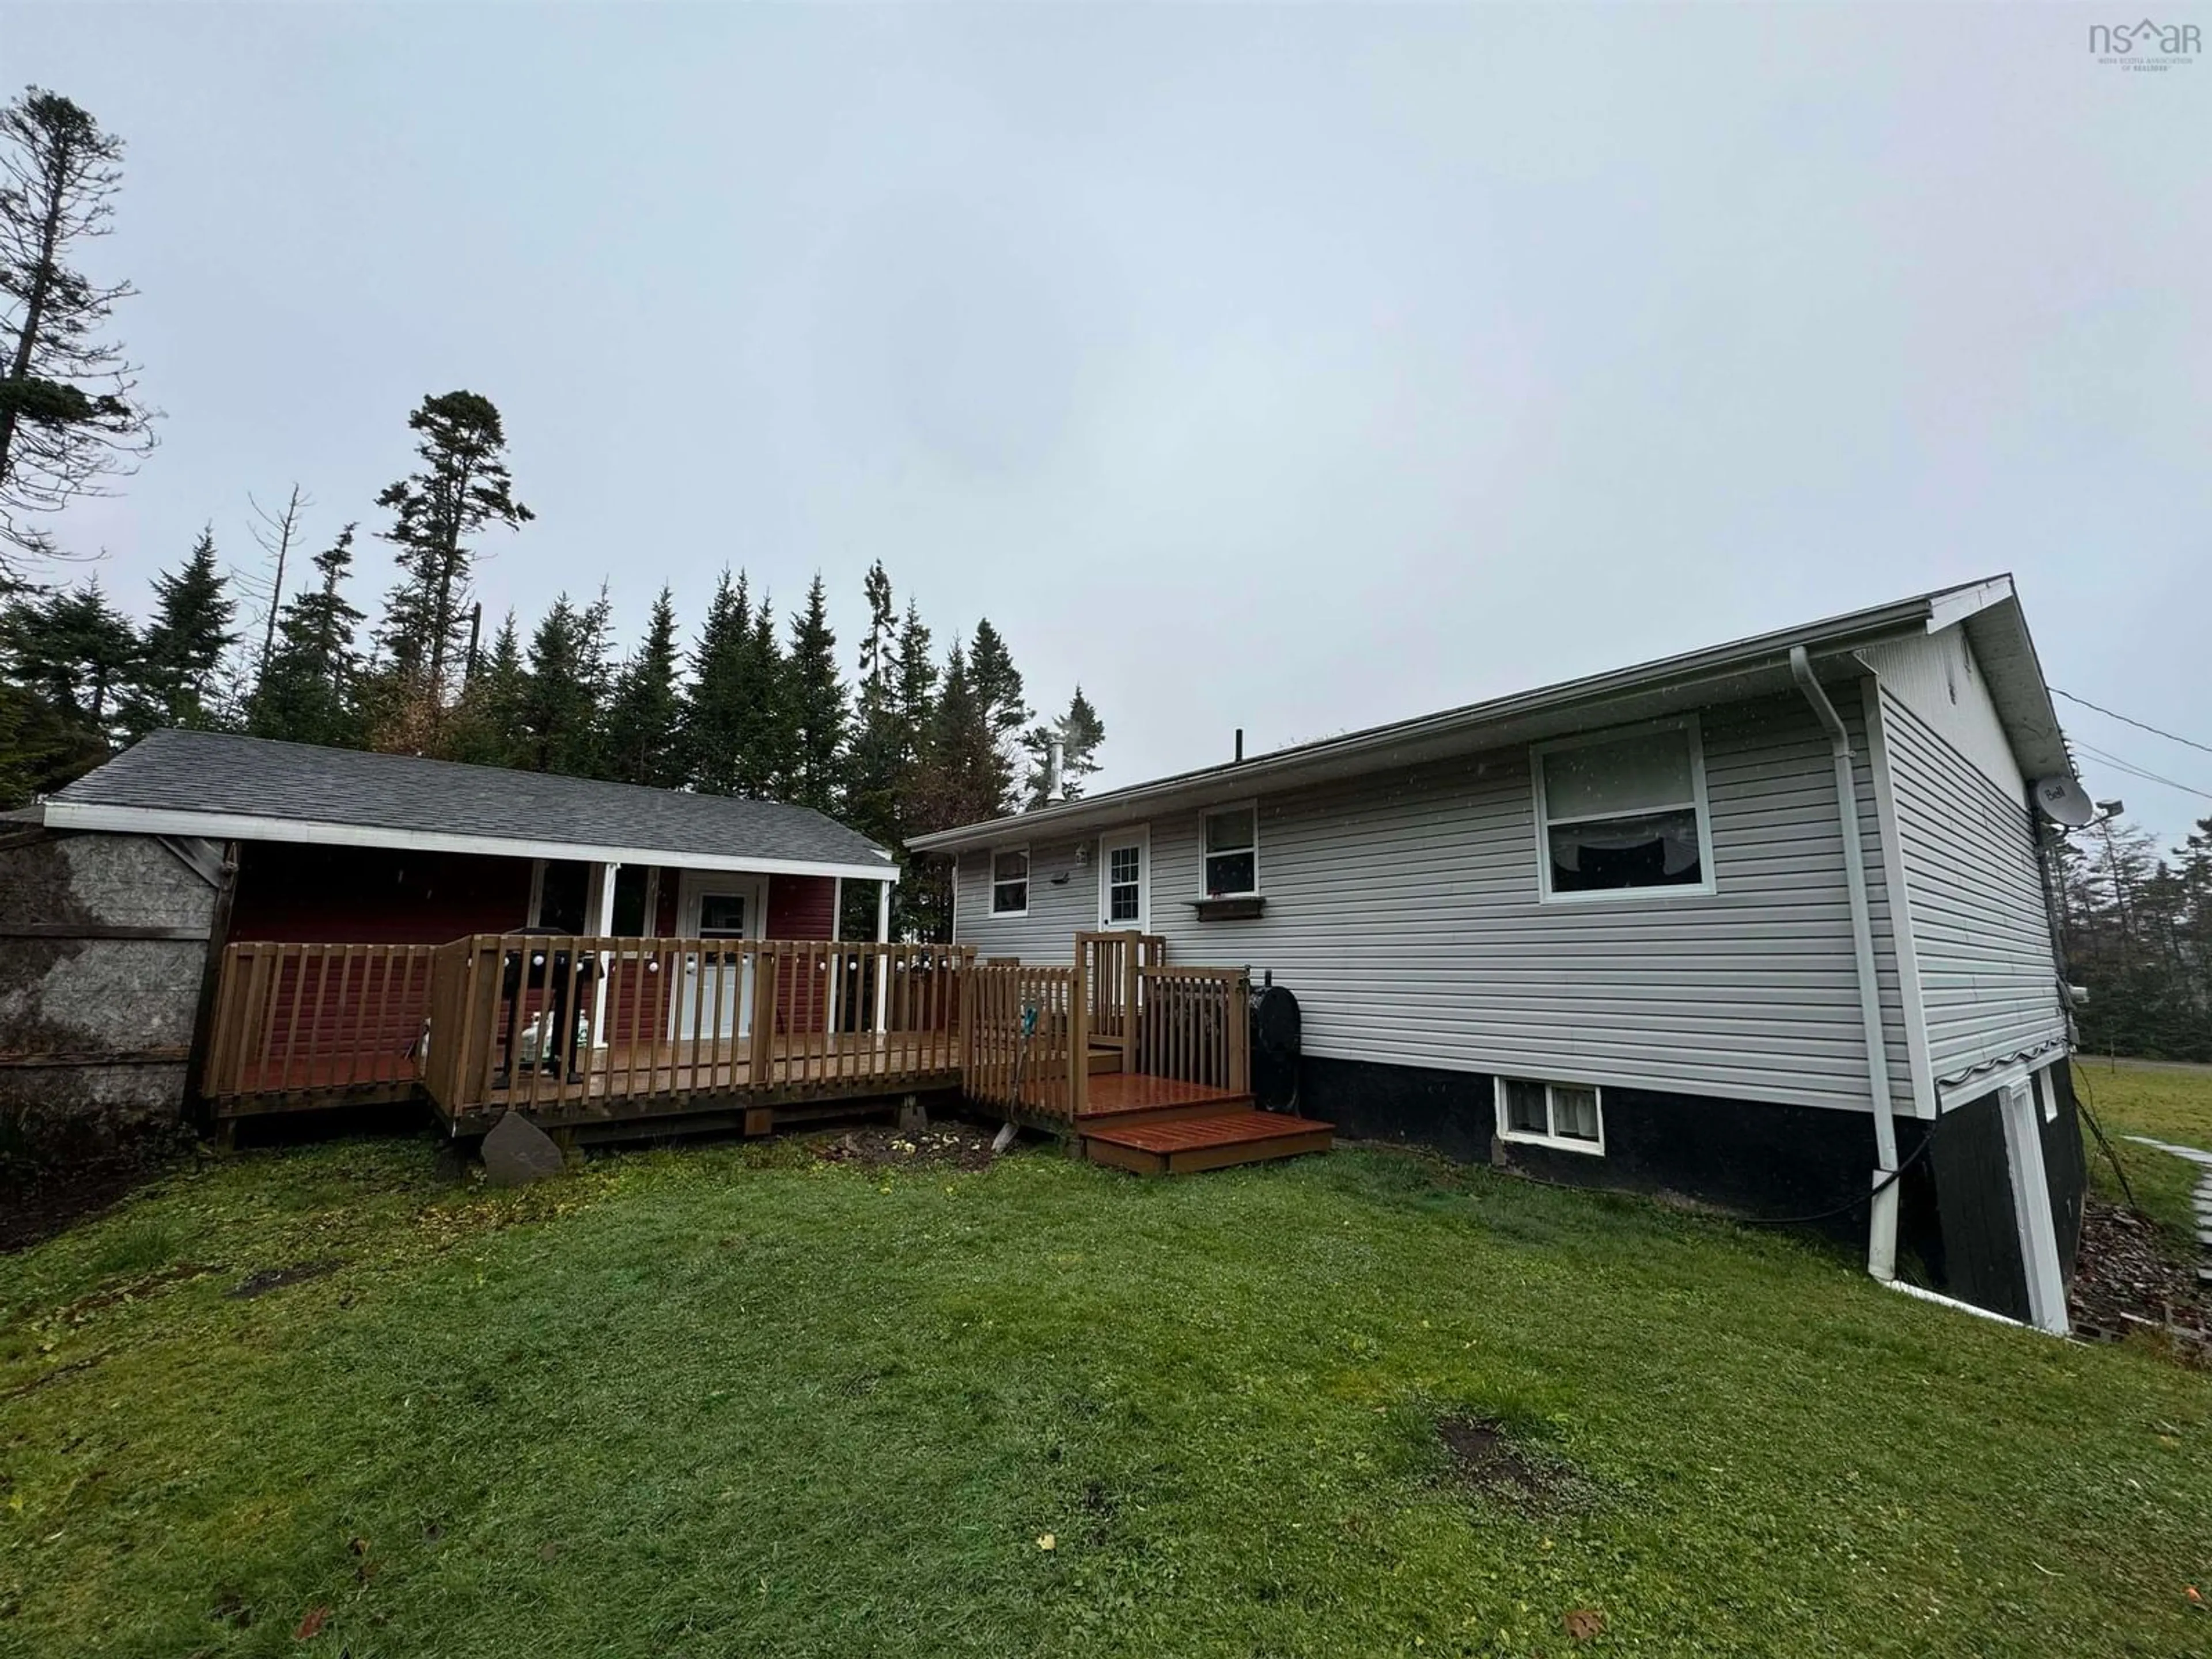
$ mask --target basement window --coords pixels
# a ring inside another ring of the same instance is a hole
[[[1205,820],[1204,887],[1208,898],[1249,896],[1258,892],[1256,875],[1256,809],[1248,805],[1221,810],[1207,814]]]
[[[1698,726],[1694,716],[1625,730],[1602,732],[1537,745],[1531,751],[1539,835],[1540,896],[1546,902],[1641,895],[1708,895],[1714,891],[1705,775]]]
[[[1497,1132],[1502,1139],[1601,1155],[1604,1152],[1601,1091],[1595,1086],[1502,1078],[1497,1079]]]
[[[1030,860],[1026,848],[994,852],[992,863],[992,911],[994,915],[1026,915],[1028,908]]]

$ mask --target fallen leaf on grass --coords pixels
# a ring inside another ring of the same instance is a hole
[[[1577,1609],[1565,1613],[1562,1622],[1568,1635],[1577,1642],[1589,1640],[1602,1633],[1605,1628],[1605,1621],[1601,1613],[1589,1609]]]
[[[1054,1534],[1048,1533],[1039,1535],[1036,1540],[1037,1546],[1041,1550],[1052,1551],[1056,1548],[1056,1539]]]
[[[303,1642],[313,1638],[322,1630],[330,1614],[328,1607],[317,1607],[307,1613],[295,1630],[295,1640]]]

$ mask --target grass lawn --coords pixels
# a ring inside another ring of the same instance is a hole
[[[1907,1300],[1817,1249],[1638,1201],[1563,1192],[1378,1152],[1152,1182],[1028,1152],[975,1175],[824,1164],[801,1142],[624,1156],[520,1194],[443,1185],[424,1142],[345,1142],[217,1160],[0,1266],[0,1654],[489,1656],[1599,1654],[2171,1656],[2212,1651],[2212,1620],[2185,1592],[2212,1593],[2212,1381],[2130,1348],[2073,1346]],[[1436,1422],[1454,1411],[1498,1419],[1559,1479],[1542,1499],[1501,1500],[1455,1481]],[[246,1297],[255,1274],[313,1265],[324,1270]],[[1562,1619],[1597,1613],[1603,1632],[1577,1645]]]
[[[2212,1068],[2160,1068],[2138,1062],[2086,1059],[2074,1064],[2077,1096],[2093,1111],[2111,1139],[2140,1206],[2157,1221],[2178,1255],[2192,1260],[2198,1254],[2191,1194],[2199,1178],[2200,1166],[2126,1138],[2136,1134],[2212,1152]],[[2103,1152],[2091,1140],[2086,1144],[2093,1191],[2113,1202],[2123,1201],[2119,1186]]]

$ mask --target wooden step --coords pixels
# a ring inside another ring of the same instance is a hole
[[[1244,1109],[1202,1118],[1157,1119],[1093,1127],[1087,1120],[1081,1128],[1085,1154],[1093,1161],[1145,1174],[1182,1174],[1327,1151],[1333,1143],[1333,1125],[1276,1113]]]
[[[1122,1052],[1118,1043],[1112,1046],[1091,1046],[1087,1054],[1087,1068],[1090,1074],[1095,1075],[1120,1073],[1122,1069]]]

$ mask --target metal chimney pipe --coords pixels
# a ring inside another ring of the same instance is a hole
[[[1244,757],[1244,732],[1243,728],[1237,728],[1235,734],[1235,762],[1241,763]]]
[[[1064,798],[1064,738],[1056,733],[1048,738],[1043,801],[1047,805],[1058,803]]]

